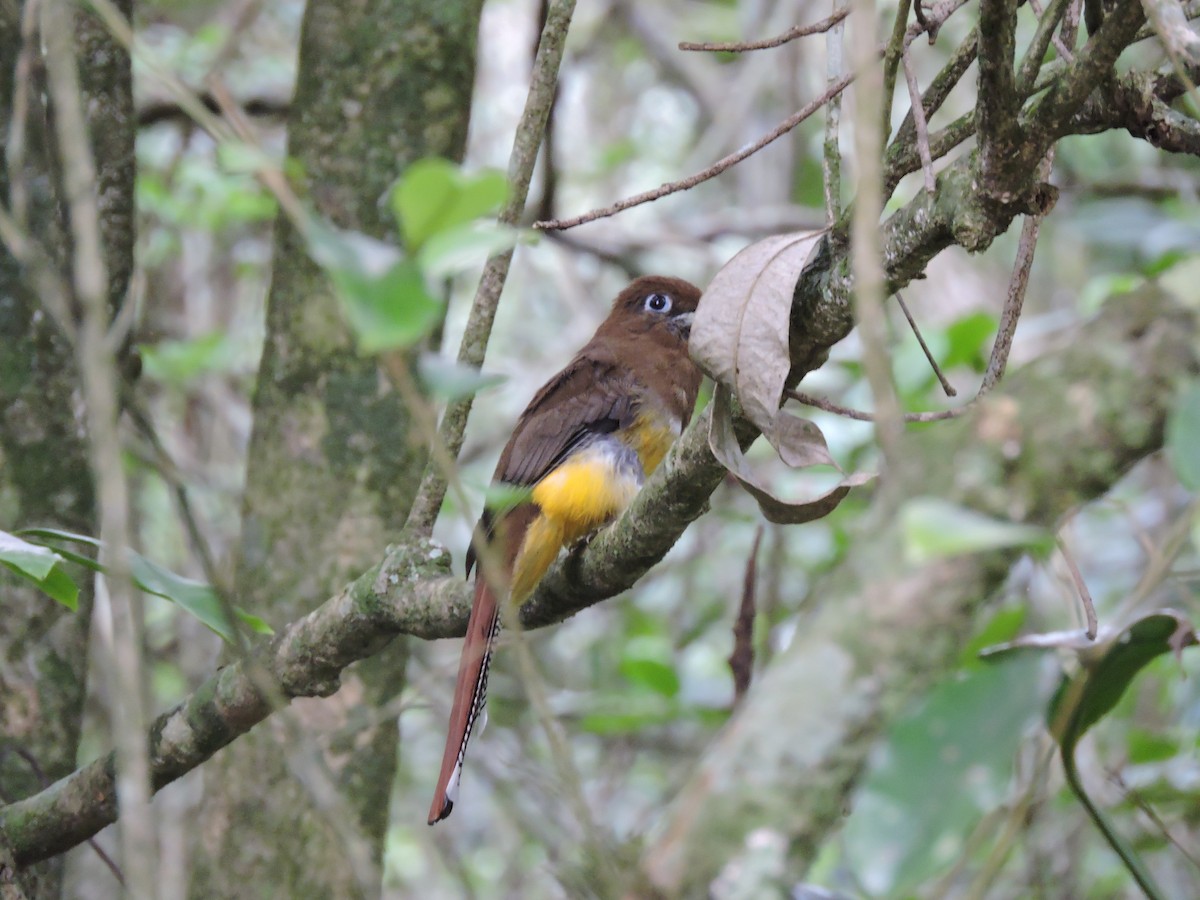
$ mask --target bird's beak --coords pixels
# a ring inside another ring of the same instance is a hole
[[[695,314],[694,312],[677,314],[670,319],[670,325],[679,335],[684,342],[688,341],[690,337],[690,333]]]

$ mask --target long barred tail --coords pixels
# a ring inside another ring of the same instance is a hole
[[[455,804],[467,745],[473,729],[484,709],[490,660],[496,637],[500,629],[500,611],[496,595],[481,572],[476,577],[475,594],[460,662],[442,764],[428,819],[430,826],[447,817]],[[562,524],[537,513],[536,507],[528,505],[511,512],[497,526],[499,546],[503,548],[505,565],[511,573],[511,601],[517,608],[528,598],[564,545],[565,535]]]
[[[496,596],[483,577],[477,577],[475,595],[460,663],[442,763],[428,821],[432,825],[448,816],[456,802],[460,778],[468,741],[485,704],[488,673],[493,645],[500,626],[499,610]]]

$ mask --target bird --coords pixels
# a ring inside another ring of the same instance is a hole
[[[461,655],[442,762],[428,819],[430,826],[449,816],[456,801],[468,741],[485,705],[488,671],[501,620],[501,594],[507,587],[507,610],[519,610],[559,554],[621,515],[691,418],[703,375],[688,354],[688,338],[701,293],[695,285],[675,277],[649,275],[636,278],[617,295],[609,314],[583,348],[536,393],[519,418],[497,464],[492,482],[515,489],[516,503],[505,510],[484,511],[467,557],[467,575],[479,556],[471,614]],[[482,540],[488,549],[477,554],[474,547]]]

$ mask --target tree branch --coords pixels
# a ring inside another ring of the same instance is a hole
[[[979,86],[976,119],[979,138],[980,169],[985,190],[996,191],[999,184],[1008,184],[1011,180],[1007,173],[1014,150],[1020,139],[1016,116],[1020,106],[1014,71],[1017,0],[981,0],[978,30],[982,37],[978,46]]]
[[[400,633],[427,639],[461,636],[465,631],[472,595],[464,580],[450,575],[450,557],[443,549],[419,537],[407,543],[390,548],[384,560],[302,619],[294,621],[245,660],[219,670],[178,706],[157,718],[150,730],[149,743],[153,786],[156,791],[196,767],[270,715],[273,705],[255,686],[264,675],[276,683],[281,697],[328,696],[338,689],[341,670],[374,654]],[[547,575],[534,598],[521,612],[526,628],[557,623],[580,610],[628,589],[667,552],[690,523],[707,509],[707,498],[721,481],[724,471],[707,449],[708,416],[699,415],[619,522],[599,535],[583,550],[559,562]],[[18,866],[53,856],[87,839],[117,818],[114,759],[110,753],[30,797],[0,808],[0,832],[8,837]]]

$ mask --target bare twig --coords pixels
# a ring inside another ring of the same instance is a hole
[[[1065,562],[1085,614],[1086,624],[1086,634],[1089,639],[1095,640],[1098,629],[1098,621],[1094,603],[1081,572],[1076,563],[1073,555],[1061,535],[1056,535],[1056,544]]]
[[[1051,40],[1056,37],[1058,26],[1069,8],[1071,0],[1052,0],[1044,13],[1040,13],[1037,29],[1022,59],[1016,80],[1016,91],[1022,96],[1027,95],[1033,88]],[[1059,38],[1060,52],[1064,58],[1069,60],[1073,57]]]
[[[825,33],[844,20],[849,13],[849,8],[841,8],[825,19],[811,25],[794,27],[776,37],[757,41],[745,42],[716,42],[708,43],[680,42],[678,46],[681,51],[707,51],[744,52],[778,47],[798,38],[818,33]]]
[[[499,215],[499,222],[515,226],[523,211],[542,137],[552,105],[567,34],[576,0],[554,0],[548,10],[538,49],[526,104],[516,131],[508,168],[509,196]],[[458,362],[477,367],[482,365],[500,297],[514,251],[510,249],[489,259],[482,273],[459,350]],[[406,522],[406,527],[428,536],[440,511],[447,484],[437,466],[431,463],[427,468]],[[468,396],[448,404],[439,429],[439,439],[451,457],[457,457],[474,397]]]
[[[735,709],[747,692],[751,684],[754,660],[753,629],[756,611],[757,575],[757,557],[763,533],[763,524],[758,525],[746,562],[743,578],[743,587],[737,616],[733,628],[734,646],[727,661],[733,674],[734,690],[732,705]]]
[[[938,364],[924,339],[917,324],[901,294],[897,291],[895,295],[898,303],[926,358],[946,395],[950,397],[957,396],[957,391],[948,381]]]
[[[691,188],[720,174],[732,166],[752,155],[790,131],[843,91],[853,80],[853,75],[845,75],[819,97],[785,120],[757,141],[727,156],[700,172],[681,180],[664,184],[654,189],[625,199],[602,209],[597,209],[575,217],[534,223],[534,227],[543,230],[562,230],[614,215],[624,210]]]
[[[931,30],[922,4],[921,0],[916,0],[913,4],[913,12],[916,22],[924,29],[929,32],[929,42],[931,46],[935,43],[937,34],[937,29]]]
[[[919,86],[912,63],[908,47],[902,49],[901,57],[911,101],[911,109],[914,119],[917,145],[922,164],[925,189],[931,193],[936,190],[936,180],[933,172],[927,125]]]
[[[794,390],[786,390],[785,396],[805,405],[820,409],[833,414],[860,421],[874,422],[876,418],[873,414],[839,405],[824,398]],[[972,400],[960,407],[947,410],[902,414],[901,419],[907,423],[923,423],[953,419],[962,415],[971,409],[976,401]]]
[[[15,66],[11,115],[8,139],[5,149],[9,180],[9,204],[13,218],[20,228],[25,229],[28,200],[24,163],[26,137],[34,63],[38,51],[37,26],[40,12],[38,0],[31,0],[23,7],[21,21],[21,49]]]
[[[1140,792],[1128,786],[1119,770],[1108,770],[1107,775],[1127,799],[1132,803],[1151,821],[1162,836],[1190,863],[1192,867],[1200,871],[1200,855],[1191,850],[1173,834],[1166,824]]]
[[[1143,6],[1150,21],[1157,33],[1177,75],[1196,101],[1196,86],[1189,74],[1189,67],[1200,65],[1200,37],[1189,26],[1181,3],[1177,0],[1143,0]]]
[[[630,208],[691,188],[712,178],[757,152],[793,129],[825,104],[841,93],[855,79],[852,74],[843,77],[829,87],[824,94],[779,124],[776,128],[753,144],[725,157],[702,171],[682,180],[663,184],[656,188],[625,199],[609,206],[570,218],[535,222],[534,227],[543,230],[562,230],[616,214]],[[936,30],[954,12],[965,4],[968,0],[943,0],[926,13],[926,27],[914,22],[905,30],[904,45],[908,44],[928,28]],[[881,54],[885,48],[879,48],[877,52]]]
[[[72,244],[74,294],[81,310],[78,349],[92,467],[95,479],[103,545],[99,552],[105,574],[96,576],[101,660],[111,682],[118,799],[122,811],[121,832],[122,862],[132,896],[153,897],[157,883],[156,830],[150,800],[152,794],[150,762],[145,737],[148,724],[143,664],[141,596],[133,590],[127,553],[131,540],[128,490],[117,423],[118,378],[115,357],[105,338],[108,330],[108,275],[101,242],[96,173],[85,119],[72,38],[75,32],[72,7],[64,0],[43,0],[41,34],[45,43],[49,91],[55,109],[54,121]]]
[[[1069,62],[1073,57],[1073,52],[1067,47],[1060,34],[1056,31],[1052,37],[1052,41],[1060,57]],[[1031,7],[1036,15],[1040,18],[1043,14],[1043,7],[1039,0],[1029,0]],[[1072,0],[1072,6],[1076,5],[1075,0]]]
[[[901,410],[894,383],[886,338],[886,320],[884,308],[886,280],[882,260],[882,239],[879,225],[882,208],[881,158],[887,121],[878,114],[885,102],[890,108],[890,96],[885,92],[884,73],[875,65],[874,34],[874,6],[871,0],[851,0],[855,15],[851,23],[852,70],[858,75],[852,118],[854,134],[854,179],[857,187],[852,210],[850,260],[854,287],[853,312],[863,346],[863,366],[877,412],[875,435],[885,461],[895,461],[901,432]],[[897,57],[903,46],[903,23],[899,23],[895,40]],[[908,2],[902,2],[903,17],[907,16]]]
[[[952,89],[957,85],[976,58],[978,42],[978,28],[973,28],[940,72],[936,75],[923,96],[921,106],[928,126],[928,119],[939,110]],[[899,127],[885,159],[884,198],[890,198],[900,180],[920,163],[920,157],[914,146],[916,137],[915,103]],[[931,159],[938,159],[974,133],[974,116],[969,113],[928,140]]]
[[[895,82],[902,52],[908,45],[907,37],[908,17],[912,0],[899,0],[893,24],[893,31],[884,49],[880,112],[882,118],[881,135],[881,147],[886,146],[892,130],[892,109],[895,87]]]
[[[1041,216],[1028,216],[1023,224],[1016,259],[996,337],[982,382],[979,393],[987,393],[996,385],[1004,373],[1022,308],[1040,229]]]
[[[979,171],[982,191],[993,195],[1004,192],[1015,178],[1028,178],[1028,167],[1021,167],[1015,157],[1014,150],[1019,141],[1018,115],[1021,100],[1017,92],[1014,68],[1018,0],[979,0],[979,32],[983,37],[978,44],[978,102],[976,106],[976,127],[978,135]]]
[[[822,168],[826,223],[833,223],[841,217],[841,153],[839,144],[840,128],[841,98],[840,94],[831,98],[826,108],[825,132],[822,155]],[[839,23],[828,31],[826,38],[827,86],[833,85],[844,75],[843,56],[843,42],[844,26]],[[846,0],[833,0],[836,11],[847,13],[849,8],[845,4]],[[837,4],[842,4],[840,11]]]
[[[29,768],[43,790],[50,786],[51,780],[42,768],[35,756],[23,747],[10,743],[0,747],[0,761],[10,753],[20,758]],[[117,864],[93,836],[85,841],[122,887],[126,886],[124,877]],[[0,804],[12,803],[15,799],[0,789]],[[4,884],[2,866],[0,863],[0,884]]]

